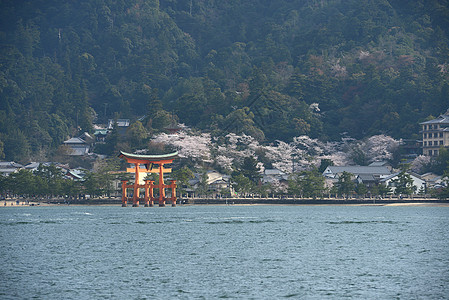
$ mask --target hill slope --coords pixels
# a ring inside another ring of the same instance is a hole
[[[444,112],[449,106],[448,64],[449,60],[448,34],[449,22],[448,2],[444,0],[420,1],[301,0],[291,1],[238,0],[232,1],[202,0],[181,1],[173,0],[86,1],[10,1],[0,1],[0,143],[4,148],[5,160],[21,160],[47,155],[65,139],[82,131],[91,131],[93,122],[101,122],[114,117],[134,118],[147,114],[144,124],[148,130],[157,130],[168,124],[173,112],[182,123],[219,134],[225,132],[248,133],[261,140],[290,140],[296,136],[304,134],[323,139],[339,139],[342,133],[357,138],[382,133],[396,137],[411,137],[418,132],[417,122]]]

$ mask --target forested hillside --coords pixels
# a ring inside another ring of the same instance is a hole
[[[235,0],[231,1],[213,0],[27,0],[0,0],[0,157],[9,160],[27,160],[39,157],[46,157],[66,139],[85,131],[92,132],[94,123],[102,123],[111,118],[129,118],[134,120],[145,115],[144,125],[150,134],[168,125],[173,116],[186,125],[219,135],[231,132],[251,135],[260,142],[277,140],[290,141],[296,136],[305,135],[323,140],[339,140],[342,135],[361,138],[377,134],[386,134],[396,138],[413,138],[419,130],[418,122],[445,112],[449,107],[449,9],[447,0]]]

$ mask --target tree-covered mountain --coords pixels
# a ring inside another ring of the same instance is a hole
[[[148,131],[158,130],[169,124],[172,115],[182,123],[218,135],[229,132],[250,134],[261,141],[290,140],[295,136],[306,135],[324,140],[337,140],[344,134],[356,138],[385,133],[396,138],[409,138],[417,135],[418,122],[446,111],[449,105],[449,9],[447,0],[237,0],[229,1],[207,0],[57,0],[0,0],[0,151],[3,145],[4,159],[17,160],[46,157],[69,136],[75,136],[81,131],[92,131],[93,122],[102,123],[111,118],[136,118],[146,115],[143,124]]]

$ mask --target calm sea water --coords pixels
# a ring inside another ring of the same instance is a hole
[[[219,298],[242,299],[341,299],[449,299],[449,207],[269,206],[191,206],[140,208],[70,206],[66,207],[50,207],[8,208],[0,209],[0,299],[215,299]]]

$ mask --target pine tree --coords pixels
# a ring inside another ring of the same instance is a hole
[[[395,189],[395,194],[400,195],[410,195],[414,193],[416,191],[417,187],[413,184],[414,182],[411,176],[408,172],[410,168],[410,164],[406,164],[402,163],[400,167],[401,170],[397,177],[399,178],[392,180],[393,185],[394,183]]]

